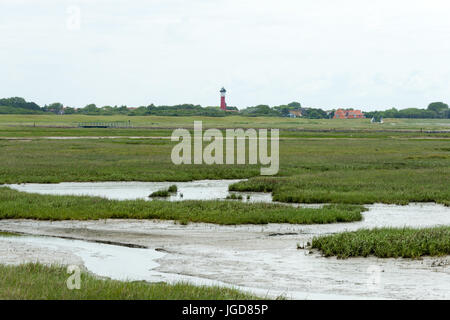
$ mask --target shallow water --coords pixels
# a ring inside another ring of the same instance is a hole
[[[297,249],[297,244],[304,245],[315,236],[365,228],[386,227],[426,227],[450,224],[450,208],[432,203],[413,203],[405,206],[378,204],[368,205],[361,222],[317,225],[288,225],[284,224],[228,226],[194,223],[184,226],[167,221],[126,220],[88,221],[60,221],[0,220],[0,230],[55,236],[69,236],[87,240],[113,241],[143,245],[151,249],[138,249],[83,241],[43,237],[18,237],[0,238],[0,262],[18,263],[30,258],[30,247],[34,256],[49,261],[58,257],[61,262],[77,260],[72,256],[79,257],[87,269],[97,275],[119,280],[137,280],[173,282],[185,281],[201,285],[211,285],[232,286],[262,296],[274,297],[283,294],[289,298],[304,299],[369,298],[406,299],[450,299],[450,257],[434,258],[428,257],[420,260],[400,259],[356,258],[344,260],[322,257],[316,252],[311,255],[307,249]],[[75,183],[11,185],[16,190],[46,194],[60,194],[100,196],[111,199],[144,199],[152,192],[169,186],[174,183],[116,182],[98,183]],[[171,201],[192,199],[201,200],[223,199],[229,194],[228,185],[240,180],[217,180],[175,183],[180,191]],[[251,193],[251,201],[272,202],[271,194]],[[13,250],[19,255],[10,255]],[[154,249],[163,248],[163,252]],[[15,247],[21,244],[26,247]]]
[[[82,259],[86,268],[95,274],[107,276],[119,280],[139,280],[145,272],[158,266],[155,260],[165,255],[154,250],[137,248],[129,248],[122,246],[117,246],[85,241],[64,239],[51,237],[25,236],[19,236],[12,238],[8,238],[8,242],[21,243],[25,243],[37,247],[44,247],[53,250],[58,250],[70,248],[71,251]],[[148,272],[148,279],[152,281],[155,274]]]
[[[143,280],[153,282],[163,281],[170,283],[184,281],[199,285],[216,285],[233,287],[262,296],[275,297],[281,295],[296,299],[357,299],[373,298],[396,299],[450,299],[450,257],[426,258],[418,260],[404,259],[355,258],[344,260],[322,257],[317,253],[310,254],[308,250],[298,250],[295,246],[311,240],[313,236],[347,230],[378,226],[426,226],[449,223],[450,209],[443,207],[433,214],[431,204],[398,208],[394,206],[374,205],[370,211],[364,213],[365,221],[356,223],[306,226],[302,225],[232,226],[222,226],[203,224],[176,225],[166,221],[127,220],[89,221],[56,221],[9,220],[0,222],[0,229],[30,233],[77,237],[92,241],[94,239],[146,245],[149,249],[132,248],[85,241],[33,236],[11,237],[0,237],[0,262],[13,264],[32,261],[52,261],[57,258],[59,263],[72,264],[72,255],[79,257],[83,265],[93,274],[119,280]],[[400,218],[406,214],[418,219],[403,223]],[[16,247],[21,243],[25,248]]]
[[[121,281],[136,281],[163,282],[173,284],[181,282],[202,286],[216,286],[233,288],[264,297],[270,297],[274,298],[284,294],[284,291],[272,290],[232,285],[221,281],[180,274],[160,272],[155,269],[159,266],[157,260],[165,256],[167,254],[153,249],[139,248],[132,248],[123,246],[113,245],[77,240],[64,239],[55,237],[35,236],[24,236],[10,237],[0,236],[0,242],[5,240],[5,244],[24,244],[30,246],[36,251],[38,256],[52,255],[56,251],[75,255],[80,257],[85,268],[90,272],[98,276]],[[327,298],[332,299],[338,297],[333,295],[320,295],[321,298]],[[41,258],[37,258],[32,261],[28,260],[26,262],[41,262]],[[302,298],[309,293],[301,293]]]
[[[19,184],[5,185],[11,188],[23,192],[53,195],[82,195],[102,197],[113,200],[134,200],[138,199],[153,200],[148,197],[151,193],[159,190],[166,189],[170,186],[176,184],[179,192],[165,199],[170,201],[193,200],[208,200],[225,199],[230,193],[228,190],[229,185],[242,180],[197,180],[199,181],[181,182],[85,182],[75,183],[69,182],[54,184]],[[250,195],[250,202],[272,202],[271,194],[265,193],[249,193],[236,193],[243,195],[243,201],[247,201],[247,195]]]
[[[446,225],[450,225],[450,208],[443,205],[432,203],[411,203],[403,206],[399,205],[378,204],[366,205],[367,211],[362,213],[363,217],[362,221],[346,223],[315,225],[309,225],[302,228],[304,232],[309,232],[316,235],[333,233],[363,229],[368,229],[384,227],[428,227]]]
[[[184,277],[179,275],[166,274],[153,270],[160,265],[156,261],[167,254],[153,249],[141,248],[132,248],[124,246],[99,243],[79,240],[64,239],[55,237],[35,236],[21,236],[5,238],[0,236],[0,239],[7,240],[8,242],[28,244],[35,247],[43,247],[52,250],[68,250],[81,258],[85,267],[91,272],[100,276],[122,281],[133,281],[166,282],[170,283],[178,281],[187,281],[201,285],[213,285],[219,283],[206,279],[201,279],[193,277]]]

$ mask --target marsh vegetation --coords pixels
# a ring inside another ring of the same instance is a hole
[[[158,190],[150,194],[149,197],[154,198],[160,197],[164,198],[168,197],[174,193],[176,193],[178,189],[176,185],[171,185],[166,189]]]
[[[242,200],[243,198],[243,196],[238,194],[233,193],[229,195],[225,198],[227,199],[232,200]]]
[[[243,293],[237,290],[215,286],[196,286],[185,283],[172,284],[160,283],[148,283],[144,281],[125,282],[106,279],[100,279],[90,274],[81,272],[81,285],[79,290],[69,290],[66,285],[68,276],[66,268],[59,266],[47,266],[39,264],[25,264],[17,266],[8,266],[0,265],[0,299],[9,300],[90,300],[94,299],[109,300],[232,300],[239,300],[258,299],[252,295]]]
[[[280,139],[280,171],[277,176],[268,178],[259,177],[259,165],[173,165],[169,156],[174,143],[168,140],[146,139],[58,140],[0,141],[0,164],[0,183],[53,183],[65,181],[183,181],[210,179],[250,179],[232,186],[230,190],[243,192],[260,191],[272,192],[274,201],[314,203],[343,203],[362,204],[378,202],[404,204],[410,202],[429,202],[450,203],[450,188],[446,188],[450,179],[450,155],[448,139],[410,139],[394,133],[388,138],[362,138],[358,132],[351,138],[306,138],[301,132],[291,139]]]
[[[221,118],[195,117],[133,117],[133,129],[81,129],[75,127],[76,121],[124,121],[128,117],[116,116],[95,118],[79,115],[59,117],[47,115],[17,115],[0,117],[0,183],[41,183],[105,181],[186,181],[208,179],[249,179],[230,186],[230,191],[245,192],[271,192],[274,201],[293,203],[331,203],[320,209],[301,209],[272,204],[243,203],[239,201],[185,201],[177,203],[162,201],[115,201],[92,197],[48,196],[22,193],[5,188],[0,189],[0,218],[47,219],[51,220],[123,218],[176,220],[183,223],[194,222],[207,222],[220,224],[315,223],[351,222],[361,220],[362,204],[382,203],[405,204],[412,202],[435,202],[450,206],[450,176],[449,119],[384,119],[384,124],[370,124],[369,119],[353,120],[329,120],[229,117]],[[174,127],[192,128],[194,119],[203,121],[205,128],[280,128],[280,171],[276,177],[260,177],[259,165],[173,165],[170,156],[174,143],[168,139]],[[423,255],[448,254],[441,241],[448,241],[448,231],[444,229],[419,231],[406,230],[365,230],[352,234],[334,235],[314,242],[325,254],[343,257],[374,255],[415,257]],[[45,136],[116,136],[118,139],[97,139],[54,140],[34,139]],[[166,189],[157,194],[165,197],[177,191]],[[6,140],[6,137],[30,137],[22,140]],[[238,195],[231,194],[230,199],[240,200]],[[152,137],[152,139],[132,138],[137,137]],[[408,239],[403,242],[395,239]]]
[[[315,237],[312,241],[311,247],[319,250],[326,256],[337,256],[338,258],[361,257],[375,256],[382,258],[418,258],[424,256],[439,256],[450,255],[450,225],[444,227],[424,228],[420,229],[408,228],[378,228],[370,230],[365,229],[352,232],[345,232],[327,236]]]
[[[23,193],[7,188],[0,188],[0,219],[70,220],[126,219],[152,219],[173,220],[183,222],[203,222],[227,225],[244,224],[288,223],[295,224],[319,224],[358,221],[362,219],[361,213],[365,210],[362,206],[348,205],[328,205],[318,209],[304,208],[296,208],[281,204],[249,203],[226,201],[210,201],[190,200],[174,202],[162,201],[128,200],[124,201],[112,200],[97,197],[79,196],[66,196],[44,195]]]

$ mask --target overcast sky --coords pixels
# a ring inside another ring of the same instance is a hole
[[[219,90],[224,85],[228,92],[228,104],[241,108],[259,104],[278,105],[298,100],[302,105],[327,109],[338,107],[357,107],[367,111],[388,108],[425,107],[432,101],[450,102],[450,0],[434,0],[212,0],[0,0],[0,97],[21,96],[42,105],[55,102],[77,107],[96,102],[97,106],[126,104],[130,106],[190,103],[206,106],[219,105]]]

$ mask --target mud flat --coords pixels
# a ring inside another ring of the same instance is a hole
[[[398,227],[406,226],[421,227],[450,224],[450,208],[434,204],[413,204],[402,206],[376,204],[369,206],[362,222],[324,225],[291,225],[273,224],[262,226],[221,226],[197,223],[179,225],[170,221],[126,220],[82,221],[62,221],[0,220],[0,230],[23,233],[30,235],[50,236],[44,238],[32,236],[0,238],[0,263],[18,263],[32,261],[40,261],[47,263],[80,264],[94,274],[111,278],[156,281],[188,281],[199,284],[219,284],[235,287],[265,296],[277,296],[281,294],[288,298],[303,299],[322,298],[326,299],[343,298],[422,299],[450,299],[450,257],[424,258],[419,260],[401,259],[355,258],[344,260],[322,257],[319,253],[297,248],[297,244],[303,245],[317,235],[368,228],[387,226]],[[104,244],[97,241],[140,246],[145,248],[132,248],[125,246]],[[59,239],[52,237],[64,237],[78,240]]]

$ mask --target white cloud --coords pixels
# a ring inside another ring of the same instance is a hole
[[[57,101],[76,106],[82,106],[88,103],[133,105],[191,103],[210,105],[218,104],[218,89],[223,85],[228,88],[230,104],[242,107],[262,103],[274,105],[297,100],[304,104],[319,107],[360,106],[367,110],[376,108],[425,106],[431,100],[450,100],[450,68],[447,61],[450,52],[449,29],[450,2],[442,0],[420,1],[317,0],[313,1],[285,0],[274,1],[262,0],[151,0],[147,1],[103,0],[0,0],[0,10],[4,14],[0,24],[0,63],[4,76],[0,83],[0,97],[19,95],[42,104]],[[79,6],[81,11],[81,30],[67,30],[68,6]]]

